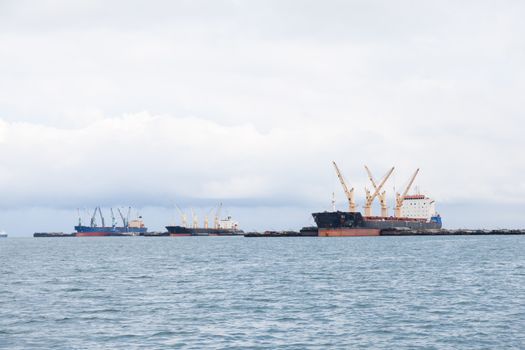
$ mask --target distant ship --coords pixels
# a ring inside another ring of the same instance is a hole
[[[240,230],[237,222],[233,221],[231,216],[228,216],[223,219],[219,219],[222,206],[221,202],[216,212],[213,227],[209,227],[208,217],[206,215],[203,227],[198,227],[198,221],[196,215],[192,212],[192,227],[187,227],[186,219],[186,215],[177,207],[181,215],[182,226],[177,225],[165,226],[171,237],[184,236],[240,236],[244,235],[244,231]]]
[[[0,231],[0,238],[7,238],[8,236],[8,234],[4,231]]]
[[[349,190],[335,162],[333,164],[349,203],[349,211],[335,211],[335,200],[331,201],[334,209],[330,212],[326,211],[312,214],[318,228],[319,236],[379,236],[383,230],[390,230],[395,229],[400,230],[407,229],[418,230],[441,229],[442,223],[441,216],[435,212],[435,201],[421,194],[407,195],[420,169],[417,169],[410,179],[403,194],[396,193],[396,203],[394,215],[389,217],[385,191],[380,192],[385,183],[393,172],[394,168],[390,169],[380,182],[376,182],[367,166],[365,168],[374,189],[373,193],[365,188],[366,195],[364,207],[364,215],[357,211],[354,199],[353,188]],[[371,207],[373,200],[378,196],[381,207],[381,216],[371,216]]]
[[[35,232],[33,235],[33,237],[38,238],[51,238],[70,237],[75,237],[75,233],[71,233],[55,232]]]
[[[144,224],[141,215],[136,219],[130,221],[129,218],[131,208],[128,209],[128,215],[125,217],[119,208],[118,211],[122,220],[122,226],[117,226],[117,222],[115,218],[113,209],[110,208],[112,220],[112,226],[105,226],[105,221],[100,207],[96,207],[91,217],[89,226],[82,225],[82,221],[79,212],[79,224],[74,227],[76,237],[103,236],[135,236],[142,235],[148,231]],[[97,226],[96,218],[97,212],[100,216],[101,222],[101,226]]]

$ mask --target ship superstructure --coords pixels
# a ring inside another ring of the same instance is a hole
[[[122,220],[122,226],[117,226],[117,221],[114,214],[113,208],[110,208],[111,216],[111,226],[105,226],[105,220],[100,207],[96,207],[90,218],[90,225],[88,226],[82,224],[82,218],[79,211],[78,225],[73,228],[76,230],[75,236],[79,237],[92,236],[135,236],[142,235],[147,232],[147,228],[145,226],[141,216],[137,216],[137,218],[130,221],[131,206],[128,210],[126,217],[119,207],[117,210]],[[101,226],[99,226],[96,218],[98,212]]]
[[[408,193],[420,169],[417,169],[409,180],[402,194],[396,193],[394,216],[389,215],[386,194],[383,187],[394,171],[394,166],[377,182],[369,168],[365,165],[366,172],[374,190],[365,189],[364,215],[357,211],[354,196],[354,189],[349,190],[337,164],[333,162],[335,170],[349,204],[349,212],[336,211],[313,213],[313,217],[318,227],[319,236],[379,236],[382,230],[397,229],[415,229],[419,230],[432,229],[440,229],[442,225],[441,218],[435,209],[435,201],[422,194],[409,195]],[[372,205],[376,197],[380,200],[381,214],[377,216],[372,215]]]
[[[417,194],[413,195],[409,195],[405,196],[404,202],[400,212],[400,217],[413,218],[421,218],[430,219],[436,215],[435,201],[421,194]]]

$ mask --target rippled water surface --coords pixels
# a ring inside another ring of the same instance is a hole
[[[417,348],[434,349],[483,348],[488,349],[525,348],[525,236],[486,236],[482,237],[374,237],[352,238],[262,238],[222,237],[152,238],[140,237],[118,238],[8,238],[0,241],[0,348],[17,349],[83,349],[254,348],[279,349],[371,348],[376,349]]]

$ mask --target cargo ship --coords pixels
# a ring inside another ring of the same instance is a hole
[[[420,169],[415,171],[402,194],[396,193],[395,210],[393,216],[388,215],[388,209],[386,199],[386,191],[381,191],[386,182],[394,170],[393,166],[379,182],[375,180],[369,168],[365,167],[374,190],[373,192],[365,189],[366,194],[364,206],[364,215],[356,209],[354,198],[354,189],[349,189],[336,163],[332,162],[349,203],[349,211],[335,211],[335,199],[332,199],[332,211],[312,213],[313,217],[318,229],[319,236],[324,237],[347,236],[380,236],[382,231],[395,230],[416,230],[420,231],[442,229],[442,219],[435,209],[435,201],[422,194],[409,195],[408,193]],[[375,198],[379,198],[381,209],[381,215],[377,216],[371,215],[372,205]]]
[[[8,234],[3,231],[0,231],[0,238],[7,238],[8,236]]]
[[[244,231],[240,230],[238,227],[238,223],[233,221],[232,218],[229,216],[224,219],[219,220],[219,224],[213,227],[213,228],[205,226],[200,228],[195,226],[193,227],[187,227],[175,225],[171,226],[165,226],[170,235],[175,237],[178,236],[240,236],[244,235]]]
[[[321,212],[312,214],[318,228],[319,236],[323,237],[334,236],[378,236],[385,230],[399,229],[404,228],[414,230],[423,230],[440,229],[442,226],[440,215],[433,216],[430,220],[404,217],[365,217],[359,212],[348,212],[337,211],[333,212]]]
[[[119,208],[118,211],[122,220],[122,226],[117,226],[117,221],[116,221],[113,209],[111,207],[112,226],[105,226],[105,220],[100,207],[96,207],[91,217],[89,226],[82,225],[82,221],[79,213],[79,224],[74,227],[76,237],[110,236],[136,236],[143,235],[148,231],[144,224],[141,216],[133,220],[129,220],[129,217],[131,208],[128,209],[128,215],[125,217]],[[101,222],[101,226],[97,226],[96,218],[97,212],[100,216]]]
[[[181,215],[181,225],[177,225],[165,226],[170,236],[174,237],[185,236],[240,236],[244,235],[244,231],[240,230],[237,222],[233,221],[231,216],[228,216],[222,219],[219,219],[222,206],[222,203],[219,205],[215,215],[213,227],[209,227],[208,216],[205,216],[203,227],[199,227],[197,216],[195,214],[192,209],[192,226],[188,227],[186,220],[186,216],[178,206],[177,208]]]

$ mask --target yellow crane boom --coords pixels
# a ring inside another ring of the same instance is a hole
[[[222,206],[222,202],[220,203],[219,203],[214,219],[214,227],[215,229],[219,229],[220,227],[220,218]]]
[[[401,209],[406,196],[407,196],[408,192],[414,181],[419,171],[419,167],[414,173],[410,179],[408,184],[405,190],[401,196],[399,193],[396,193],[396,201],[395,216],[400,218],[401,214]]]
[[[366,196],[364,210],[365,208],[365,216],[371,216],[371,205],[374,199],[380,192],[382,188],[394,170],[393,166],[386,174],[383,178],[380,183],[375,189],[374,193],[370,195],[370,191],[366,188],[365,187]]]
[[[381,216],[383,217],[387,217],[388,215],[388,208],[386,198],[386,191],[384,191],[378,194],[378,196],[381,207]],[[375,190],[376,188],[377,190],[377,184],[371,172],[367,166],[365,164],[365,168],[367,172],[369,178]]]
[[[349,203],[349,212],[355,212],[356,210],[356,206],[354,198],[354,187],[349,190],[343,177],[335,161],[333,161],[333,165],[334,167],[340,182],[342,186]]]
[[[194,208],[191,208],[192,220],[192,226],[193,228],[197,228],[198,226],[198,218],[193,209]]]
[[[181,216],[181,224],[183,227],[187,227],[187,219],[186,214],[182,211],[178,205],[176,205],[176,207]]]

